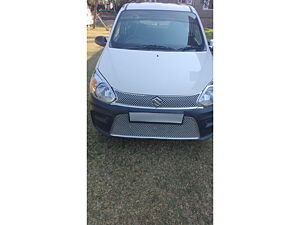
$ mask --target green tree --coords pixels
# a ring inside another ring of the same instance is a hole
[[[127,3],[132,2],[132,0],[112,0],[112,1],[114,5],[114,9],[117,11],[119,11],[122,6]]]

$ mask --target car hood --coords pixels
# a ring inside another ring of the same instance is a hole
[[[152,51],[131,50],[111,48],[106,47],[103,52],[98,62],[97,67],[112,87],[116,90],[129,93],[160,95],[192,95],[200,93],[212,79],[212,56],[210,52],[174,52]]]

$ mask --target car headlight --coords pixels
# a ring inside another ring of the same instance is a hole
[[[94,97],[103,102],[107,103],[111,103],[116,100],[116,96],[112,88],[98,70],[96,70],[92,77],[90,81],[90,92]]]
[[[200,95],[198,99],[197,98],[197,103],[202,106],[207,107],[213,105],[213,84],[211,81],[211,83],[206,86],[206,87]]]

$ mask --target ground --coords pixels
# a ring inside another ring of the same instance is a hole
[[[93,126],[88,112],[87,170],[87,189],[88,225],[113,224],[119,225],[168,224],[192,224],[209,225],[213,224],[213,144],[212,139],[203,142],[191,141],[175,141],[153,140],[127,139],[106,137],[97,132]],[[108,31],[99,27],[94,30],[87,30],[87,74],[88,82],[97,62],[103,48],[95,44],[93,39],[98,35],[109,35]],[[212,30],[207,30],[207,35],[212,36]]]

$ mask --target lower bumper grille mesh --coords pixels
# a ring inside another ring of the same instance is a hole
[[[111,130],[111,135],[114,136],[144,138],[170,139],[198,139],[200,136],[198,125],[195,119],[191,117],[184,117],[182,124],[172,124],[150,123],[134,123],[130,122],[128,114],[121,114],[116,116],[113,123]]]

